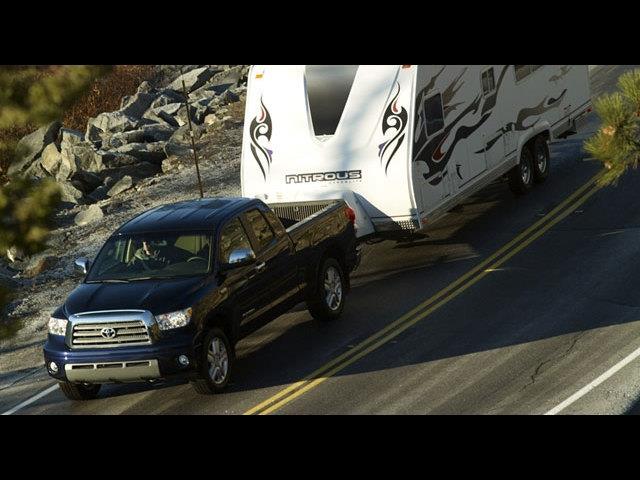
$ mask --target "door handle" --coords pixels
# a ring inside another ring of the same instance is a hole
[[[265,271],[266,267],[266,263],[265,262],[261,262],[255,266],[255,270],[257,273],[261,273]]]

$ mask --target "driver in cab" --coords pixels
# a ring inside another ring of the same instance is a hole
[[[163,255],[159,249],[155,249],[150,241],[146,240],[142,240],[142,246],[136,250],[133,259],[133,263],[137,263],[141,262],[146,265],[153,268],[161,268],[168,265],[171,262]]]

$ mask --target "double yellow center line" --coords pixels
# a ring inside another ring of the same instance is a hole
[[[376,333],[299,381],[287,387],[244,413],[246,415],[265,415],[275,412],[302,395],[316,387],[328,379],[399,335],[406,330],[425,318],[475,284],[492,271],[498,268],[543,235],[554,226],[566,218],[601,188],[597,183],[604,172],[600,172],[565,200],[553,210],[475,267],[424,302]]]

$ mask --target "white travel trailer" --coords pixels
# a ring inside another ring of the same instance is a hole
[[[549,170],[549,141],[573,134],[592,107],[587,65],[408,65],[272,66],[256,65],[250,70],[242,158],[242,192],[244,196],[261,198],[285,216],[300,218],[320,210],[332,200],[343,199],[355,210],[359,237],[396,235],[400,232],[426,231],[432,223],[464,199],[507,173],[514,191],[524,193],[547,177]]]

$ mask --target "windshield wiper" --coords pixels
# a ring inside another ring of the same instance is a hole
[[[103,280],[87,281],[86,283],[92,284],[99,283],[129,283],[129,280],[121,279],[107,279]]]
[[[148,276],[146,277],[138,277],[127,279],[130,281],[141,281],[150,280],[165,279],[169,279],[173,277],[167,276]]]

